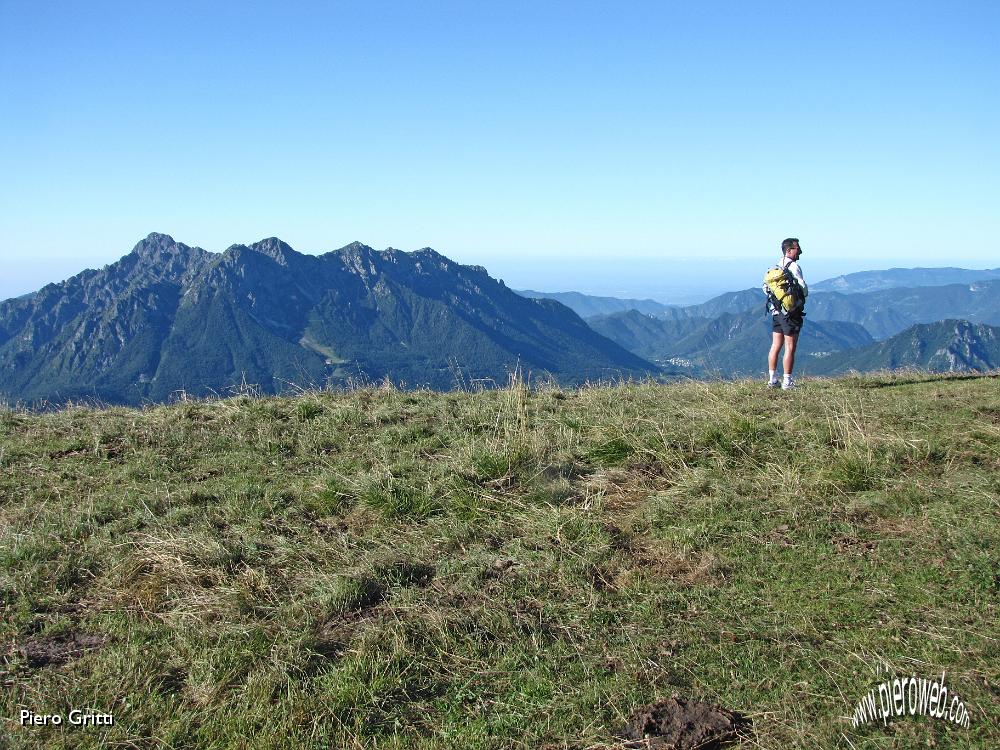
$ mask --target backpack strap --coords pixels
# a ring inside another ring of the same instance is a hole
[[[765,292],[766,296],[765,303],[765,312],[767,315],[771,315],[781,310],[781,306],[771,290],[769,285],[765,285]]]

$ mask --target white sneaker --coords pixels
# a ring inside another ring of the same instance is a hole
[[[791,390],[796,388],[797,386],[793,378],[788,378],[787,380],[782,382],[781,386],[782,390]]]
[[[780,387],[782,383],[778,380],[772,380],[767,383],[767,387],[771,389],[776,389]]]

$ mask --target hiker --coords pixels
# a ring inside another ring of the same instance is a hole
[[[804,311],[800,308],[787,314],[776,301],[765,283],[763,288],[768,297],[767,307],[772,316],[772,341],[768,357],[768,387],[789,390],[796,387],[792,374],[798,337],[802,327]],[[782,257],[778,265],[792,274],[801,288],[803,298],[808,295],[808,289],[798,262],[802,252],[798,238],[787,238],[781,242]],[[783,365],[783,379],[779,382],[776,375],[778,356],[784,346]]]

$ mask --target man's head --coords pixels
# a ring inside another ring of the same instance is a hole
[[[801,254],[801,250],[798,238],[787,238],[782,241],[781,248],[784,256],[792,257],[792,260],[797,260],[799,255]]]

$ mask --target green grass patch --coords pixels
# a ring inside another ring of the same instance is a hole
[[[43,414],[0,408],[0,745],[15,748],[165,747],[621,748],[614,735],[632,712],[658,698],[679,694],[750,715],[746,748],[1000,747],[997,550],[1000,546],[1000,396],[995,379],[880,375],[804,383],[797,393],[770,399],[757,383],[633,384],[566,391],[522,386],[477,393],[407,393],[386,388],[279,398],[238,397],[132,410],[75,408]],[[856,729],[845,716],[886,675],[933,677],[941,672],[972,713],[970,729],[909,717]],[[115,714],[110,728],[20,727],[19,709],[51,714],[82,706]]]

